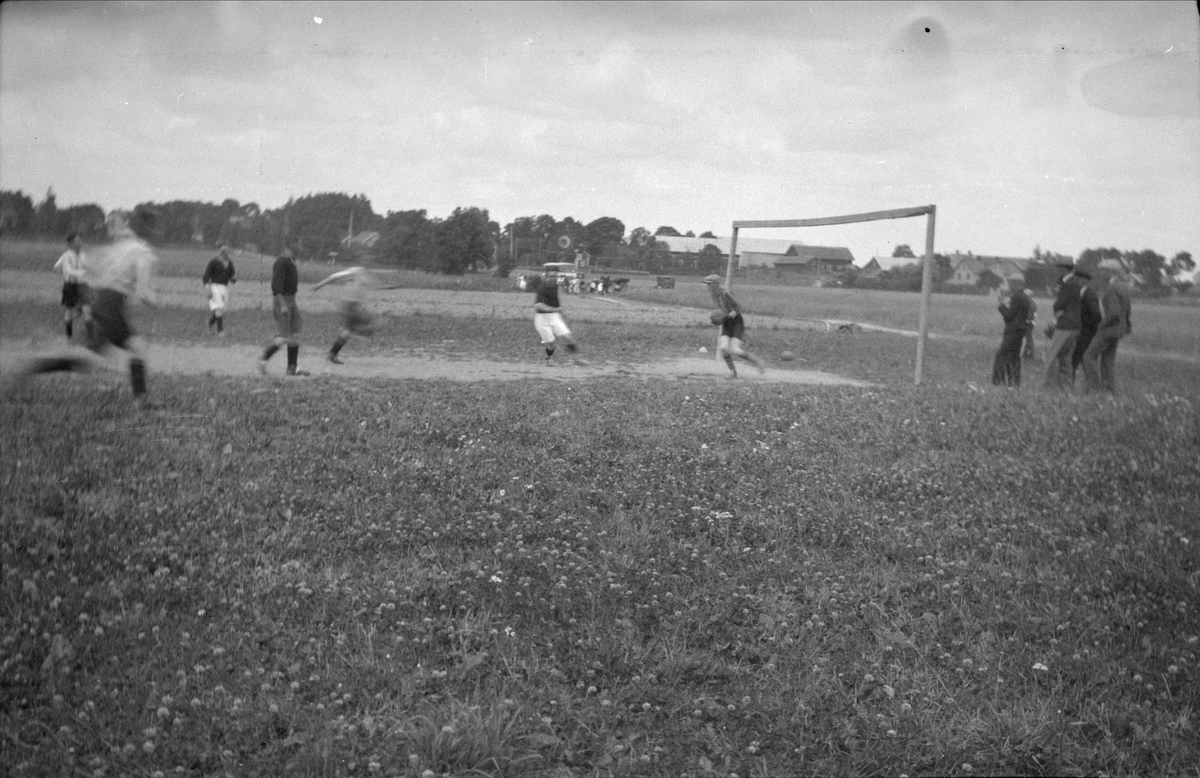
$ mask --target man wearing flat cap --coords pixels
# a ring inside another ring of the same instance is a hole
[[[726,364],[730,372],[730,378],[737,378],[737,372],[734,362],[734,357],[747,361],[754,365],[760,373],[765,372],[765,367],[761,359],[749,352],[744,341],[744,320],[737,302],[729,292],[721,288],[719,276],[712,274],[703,279],[715,304],[722,315],[718,318],[715,310],[713,322],[721,327],[718,342],[718,354]]]
[[[1122,269],[1117,269],[1098,290],[1100,321],[1096,333],[1085,351],[1082,361],[1086,393],[1106,391],[1114,396],[1117,392],[1115,369],[1115,359],[1120,339],[1131,333],[1131,297],[1129,289],[1129,275]]]
[[[1068,391],[1072,388],[1074,380],[1074,369],[1072,363],[1072,355],[1079,340],[1082,323],[1083,293],[1092,276],[1086,269],[1076,266],[1071,259],[1059,263],[1059,267],[1066,273],[1062,281],[1052,309],[1054,317],[1052,339],[1048,349],[1044,385],[1049,390]]]

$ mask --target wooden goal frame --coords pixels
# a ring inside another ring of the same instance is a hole
[[[908,208],[820,218],[785,220],[733,220],[731,243],[725,281],[725,290],[731,289],[734,264],[736,260],[739,230],[754,228],[814,227],[923,216],[927,216],[925,250],[922,263],[922,285],[915,372],[915,385],[921,385],[928,326],[934,259],[934,240],[936,213],[936,206],[932,204]]]

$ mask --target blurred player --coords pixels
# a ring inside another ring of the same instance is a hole
[[[35,358],[18,379],[22,381],[34,375],[53,372],[82,372],[102,368],[112,368],[114,363],[109,357],[113,347],[126,352],[133,396],[141,407],[153,408],[147,397],[145,346],[143,339],[135,334],[130,323],[126,303],[127,299],[139,300],[152,307],[157,307],[157,297],[152,283],[158,258],[147,242],[156,230],[158,213],[140,205],[132,213],[113,212],[105,223],[114,242],[98,261],[94,257],[89,269],[97,280],[92,300],[93,332],[88,351]]]
[[[574,362],[581,365],[587,364],[577,357],[578,348],[573,336],[562,315],[562,309],[559,297],[559,286],[557,272],[551,269],[546,271],[542,280],[535,288],[534,325],[545,351],[545,365],[549,367],[559,341],[564,344],[568,352],[575,357]]]
[[[328,360],[335,364],[344,364],[338,355],[353,334],[365,337],[373,337],[375,330],[375,317],[367,308],[365,304],[368,292],[373,289],[396,288],[384,286],[377,275],[366,268],[356,266],[332,274],[312,287],[314,292],[329,284],[343,284],[349,289],[349,295],[342,305],[343,326],[327,355]]]
[[[744,320],[737,302],[728,291],[721,289],[719,276],[712,274],[703,279],[715,304],[725,314],[719,323],[721,328],[718,343],[718,355],[723,359],[730,371],[730,378],[737,378],[737,371],[733,360],[734,356],[747,361],[756,367],[760,373],[765,373],[765,367],[762,361],[747,350],[744,339]]]
[[[85,333],[89,341],[92,336],[92,315],[86,278],[87,259],[82,249],[82,244],[76,232],[71,232],[66,239],[68,247],[55,263],[54,268],[61,271],[64,279],[62,288],[61,303],[64,309],[64,322],[66,337],[69,342],[73,337],[73,328],[75,317],[81,318],[85,326]]]
[[[280,348],[286,345],[287,353],[286,376],[308,375],[298,370],[298,357],[299,349],[298,334],[301,328],[301,315],[296,303],[296,295],[298,288],[298,271],[291,250],[285,247],[273,265],[271,287],[273,298],[273,313],[277,329],[276,337],[265,349],[259,361],[259,370],[264,376],[267,372],[267,363]]]
[[[223,322],[229,299],[229,285],[236,282],[236,272],[229,254],[228,245],[222,244],[219,249],[218,256],[210,260],[202,276],[202,283],[208,287],[210,315],[208,323],[210,329],[215,325],[218,336],[223,336]]]

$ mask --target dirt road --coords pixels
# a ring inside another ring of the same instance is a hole
[[[306,349],[301,358],[301,369],[309,372],[312,379],[349,378],[382,378],[398,380],[447,380],[465,382],[532,379],[575,380],[592,378],[725,380],[728,370],[709,353],[647,364],[594,361],[582,366],[561,359],[551,368],[539,361],[520,362],[468,359],[400,351],[384,356],[350,356],[344,365],[330,365],[316,349]],[[404,314],[420,311],[450,316],[527,319],[530,315],[530,295],[492,292],[401,289],[375,293],[371,306]],[[148,355],[151,371],[187,375],[257,376],[257,348],[237,345],[172,345],[150,342]],[[704,318],[706,311],[650,304],[614,297],[583,295],[565,299],[572,322],[640,322],[648,326],[686,326]],[[0,300],[35,299],[56,302],[61,282],[51,273],[6,272],[0,287]],[[795,369],[771,369],[760,375],[750,365],[739,365],[740,381],[791,384],[865,386],[869,384],[828,373]],[[9,372],[31,355],[61,346],[57,338],[36,337],[20,339],[0,338],[0,370]],[[202,285],[189,279],[160,278],[159,291],[164,305],[203,308],[206,299]],[[237,285],[232,301],[232,310],[266,307],[270,297],[265,284],[250,282]],[[305,311],[335,311],[341,300],[341,290],[332,289],[305,296]],[[826,330],[837,326],[837,322],[769,319],[773,328]],[[282,376],[283,359],[277,356],[271,365],[272,375]],[[756,324],[754,317],[747,317],[751,328]]]

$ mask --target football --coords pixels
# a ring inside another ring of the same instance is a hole
[[[710,322],[715,325],[718,325],[724,322],[726,316],[724,311],[718,309],[712,311],[710,315]]]
[[[789,351],[783,351],[780,356],[781,360],[787,362],[794,361],[795,357],[793,353]]]

